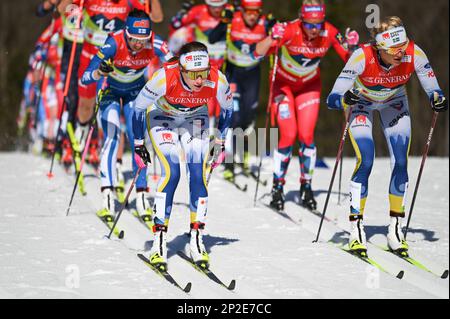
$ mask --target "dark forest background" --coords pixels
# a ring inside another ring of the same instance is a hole
[[[416,41],[427,54],[438,78],[439,82],[447,97],[449,96],[449,0],[424,1],[420,0],[328,0],[327,5],[327,19],[343,32],[347,26],[357,30],[363,43],[369,39],[369,33],[365,25],[367,4],[375,3],[380,7],[382,17],[389,15],[398,15],[405,23],[409,37]],[[23,80],[26,74],[28,58],[39,35],[50,22],[51,17],[43,18],[36,17],[34,12],[41,0],[0,0],[0,150],[13,150],[16,146],[16,119],[19,109]],[[342,67],[343,63],[334,51],[330,50],[329,54],[323,60],[321,66],[323,83],[321,113],[316,131],[316,140],[319,156],[335,156],[341,131],[343,119],[339,112],[327,110],[324,101]],[[408,85],[408,89],[412,122],[412,136],[411,155],[418,155],[422,153],[431,122],[432,113],[428,99],[415,75]],[[430,155],[441,156],[449,156],[449,113],[440,114],[430,150]],[[264,13],[272,12],[280,21],[296,19],[301,0],[264,0]],[[165,17],[163,23],[154,26],[155,32],[166,38],[170,18],[181,8],[182,0],[161,0]],[[263,127],[268,95],[268,62],[264,61],[261,93],[257,127]],[[378,120],[376,120],[374,132],[376,143],[376,154],[380,156],[387,155],[388,151]],[[347,145],[345,152],[348,155],[354,155],[351,146]],[[201,4],[203,0],[197,0]]]

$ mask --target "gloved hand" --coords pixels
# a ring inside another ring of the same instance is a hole
[[[267,27],[269,30],[272,29],[277,22],[277,21],[272,13],[269,13],[267,16]]]
[[[352,106],[358,103],[360,99],[359,92],[358,90],[352,89],[350,90],[348,90],[344,95],[343,99],[345,104]]]
[[[447,111],[448,107],[448,102],[442,92],[434,91],[434,92],[430,98],[431,105],[432,109],[436,112],[443,112]]]
[[[357,46],[359,42],[359,36],[358,32],[349,28],[347,28],[345,32],[345,39],[346,43],[350,46]]]
[[[284,23],[276,23],[273,27],[272,29],[271,36],[274,40],[283,38],[285,32],[286,24]]]
[[[134,158],[139,168],[144,168],[147,164],[151,163],[151,160],[150,155],[143,142],[144,141],[141,141],[135,140],[135,144],[134,151],[135,149]]]
[[[221,20],[222,22],[228,24],[229,22],[230,24],[233,19],[234,12],[231,10],[227,8],[223,10],[221,14]]]
[[[210,157],[212,158],[211,165],[211,169],[214,169],[220,165],[225,159],[225,141],[219,139],[215,139],[210,150]]]
[[[102,76],[106,76],[110,73],[113,72],[114,68],[112,67],[111,63],[106,61],[102,61],[98,69],[99,74]]]

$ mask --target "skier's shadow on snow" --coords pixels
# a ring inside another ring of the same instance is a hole
[[[375,226],[365,225],[364,228],[366,234],[366,238],[369,242],[374,235],[382,234],[381,235],[387,236],[388,230],[388,226]],[[423,235],[423,240],[431,242],[439,241],[439,238],[435,237],[435,232],[423,229],[417,229],[409,228],[408,233],[421,234]],[[349,233],[345,231],[341,231],[334,234],[330,241],[337,244],[341,243],[348,244],[348,237]]]
[[[299,190],[290,190],[292,191],[288,191],[285,196],[286,202],[288,201],[300,204]],[[315,190],[317,191],[313,191],[314,197],[318,198],[317,197],[322,194],[327,194],[328,191],[326,190]],[[348,198],[348,194],[346,193],[341,192],[341,196],[345,199],[347,196]],[[337,192],[333,192],[332,190],[331,194],[334,195],[338,196],[339,193]]]
[[[364,228],[366,235],[367,240],[370,240],[371,237],[379,234],[387,236],[388,232],[388,226],[377,226],[365,225]],[[420,234],[423,236],[423,240],[431,242],[434,242],[439,240],[439,238],[435,237],[435,232],[430,230],[409,228],[408,230],[408,234]]]
[[[190,237],[189,233],[185,233],[179,235],[167,243],[168,257],[175,255],[177,251],[183,250],[189,245]],[[209,235],[203,235],[203,241],[205,245],[207,252],[210,253],[211,247],[216,246],[228,245],[239,240],[239,239],[230,238],[213,236]],[[147,241],[145,244],[145,251],[149,251],[152,246],[153,241]]]

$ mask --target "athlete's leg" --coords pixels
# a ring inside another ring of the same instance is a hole
[[[188,168],[188,172],[190,192],[190,201],[191,223],[199,222],[204,224],[205,222],[208,198],[208,194],[206,182],[206,173],[209,144],[208,130],[209,126],[208,117],[205,111],[192,117],[187,118],[179,130],[181,144],[184,150],[186,157],[186,161]]]
[[[209,257],[204,246],[202,238],[202,233],[205,226],[207,211],[208,199],[208,195],[206,179],[208,154],[209,150],[209,139],[208,128],[209,126],[208,115],[206,111],[191,117],[187,118],[180,129],[180,135],[181,143],[186,155],[186,162],[188,169],[188,173],[190,192],[190,209],[191,213],[190,224],[191,231],[190,248],[190,253],[193,260],[204,267],[208,268]]]
[[[240,126],[244,132],[244,142],[243,169],[248,171],[249,167],[250,152],[249,137],[251,133],[254,137],[255,135],[254,129],[259,99],[260,79],[260,67],[258,66],[250,70],[242,70],[240,73],[239,82],[242,88],[241,91],[241,104],[240,106],[242,115],[241,118]]]
[[[392,168],[389,190],[390,216],[390,224],[388,230],[388,246],[395,251],[406,251],[408,246],[405,240],[401,229],[403,220],[405,216],[405,203],[407,195],[408,185],[408,173],[407,168],[408,156],[410,144],[411,124],[408,103],[406,95],[403,95],[387,104],[387,106],[380,110],[381,122],[389,149],[391,161],[391,170]]]
[[[358,220],[363,218],[364,211],[367,195],[368,197],[368,180],[372,169],[375,153],[374,143],[372,134],[373,124],[373,110],[361,105],[352,108],[352,112],[350,120],[349,135],[351,141],[357,158],[356,167],[353,173],[350,184],[350,221]]]
[[[284,180],[292,154],[292,147],[297,137],[296,124],[296,116],[294,106],[294,98],[291,89],[287,86],[277,89],[274,85],[274,101],[272,104],[272,110],[276,112],[276,117],[280,135],[278,149],[274,151],[274,179],[281,181],[284,185]]]
[[[298,137],[300,145],[299,154],[301,173],[301,183],[311,183],[313,172],[315,167],[316,155],[316,147],[314,141],[314,133],[319,114],[320,98],[320,80],[315,80],[314,83],[309,84],[305,90],[302,89],[302,93],[295,96],[295,106],[297,122]]]
[[[155,215],[154,222],[156,226],[168,225],[173,203],[174,193],[177,187],[180,177],[180,167],[178,150],[179,140],[179,136],[176,129],[178,124],[175,118],[166,115],[157,109],[156,109],[147,114],[147,127],[153,147],[157,155],[161,168],[161,178],[159,181],[155,196],[154,215]]]
[[[116,170],[117,153],[120,134],[120,103],[119,98],[115,98],[112,94],[108,94],[103,100],[100,105],[100,113],[101,125],[104,131],[104,136],[103,147],[101,153],[100,171],[101,173],[101,184],[102,188],[109,188],[113,189],[116,185],[117,181]]]

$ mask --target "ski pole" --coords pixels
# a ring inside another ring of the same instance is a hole
[[[406,240],[408,230],[416,198],[417,193],[423,170],[426,158],[427,158],[428,153],[433,133],[437,121],[438,113],[439,112],[434,112],[432,119],[432,122],[423,154],[418,176],[410,208],[406,227],[404,231],[404,239]]]
[[[55,146],[52,153],[51,165],[48,173],[47,174],[48,178],[53,178],[53,171],[54,161],[57,149],[59,148],[61,137],[60,138],[62,117],[65,110],[65,107],[67,103],[68,93],[70,86],[70,81],[72,73],[73,67],[73,63],[75,55],[76,50],[77,40],[78,33],[76,33],[73,40],[71,50],[68,69],[66,75],[63,96],[63,100],[60,112],[59,119],[58,127]],[[79,29],[81,24],[82,11],[84,6],[84,0],[80,1],[79,9],[80,11],[76,23],[76,28]]]
[[[132,190],[133,189],[137,179],[138,178],[140,173],[143,168],[144,167],[139,167],[136,174],[133,179],[132,183],[128,191],[123,204],[116,218],[115,219],[114,223],[107,237],[109,240],[115,228],[118,221],[125,207]]]
[[[339,178],[338,195],[338,205],[341,205],[341,193],[342,179],[343,161],[343,157],[344,151],[342,151],[340,160],[339,169]],[[345,146],[345,142],[343,148],[343,150]],[[344,124],[345,126],[345,121]],[[345,113],[344,114],[345,116]]]
[[[266,133],[268,128],[270,115],[270,107],[272,102],[273,94],[273,87],[277,71],[278,63],[278,57],[279,45],[277,45],[275,51],[275,55],[272,74],[269,93],[269,97],[266,112],[265,133]],[[263,154],[260,154],[260,159],[258,167],[258,171],[257,176],[255,193],[254,198],[254,208],[256,205],[256,203],[258,191],[260,180],[261,168],[262,166]]]
[[[103,96],[104,92],[104,91],[103,87],[100,91],[99,89],[98,97],[94,112],[94,115],[91,121],[89,131],[83,152],[80,164],[80,167],[78,172],[76,178],[71,197],[66,213],[66,216],[68,216],[72,203],[79,181],[82,172],[83,164],[84,164],[87,153],[96,122],[97,114],[99,109],[99,105]],[[104,83],[106,82],[105,80]]]
[[[329,200],[333,185],[337,169],[337,167],[340,161],[344,145],[347,135],[350,124],[350,120],[352,112],[351,107],[349,107],[349,111],[347,116],[346,117],[346,123],[343,130],[337,155],[333,171],[332,176],[328,190],[326,199],[319,227],[316,238],[313,242],[313,243],[318,242],[319,237],[325,216]]]

